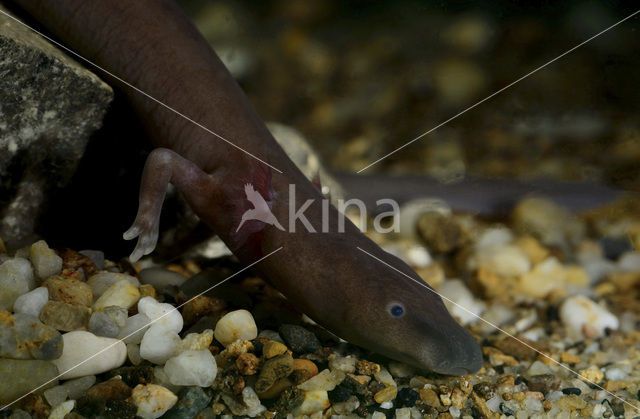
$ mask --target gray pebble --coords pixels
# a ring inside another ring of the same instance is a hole
[[[209,404],[213,397],[212,389],[193,386],[192,387],[188,387],[180,391],[178,402],[162,417],[169,419],[189,419],[193,418]]]
[[[94,312],[91,316],[89,320],[88,326],[88,330],[98,336],[114,338],[118,336],[120,329],[112,318],[107,314],[102,311],[98,312]]]
[[[318,339],[314,334],[303,327],[295,325],[283,325],[279,328],[279,332],[289,348],[294,352],[299,353],[310,353],[314,352],[322,347]]]

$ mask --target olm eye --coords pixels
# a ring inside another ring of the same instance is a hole
[[[405,312],[404,308],[401,304],[397,303],[392,303],[394,304],[390,304],[388,309],[390,314],[395,318],[399,318],[403,316]]]

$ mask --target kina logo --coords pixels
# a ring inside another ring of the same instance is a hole
[[[280,230],[284,231],[284,228],[278,221],[271,211],[267,203],[261,195],[255,190],[251,184],[245,184],[244,190],[247,200],[253,205],[253,209],[246,210],[241,218],[241,221],[236,231],[237,233],[246,221],[256,220],[274,226]]]

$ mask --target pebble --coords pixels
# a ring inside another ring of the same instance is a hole
[[[329,356],[329,368],[332,370],[338,370],[342,371],[346,373],[354,373],[356,369],[356,364],[357,358],[351,355],[344,357],[338,354],[333,354]]]
[[[60,301],[71,304],[80,305],[90,307],[93,302],[93,294],[90,287],[84,282],[71,278],[67,278],[59,276],[51,276],[44,281],[42,286],[47,288],[49,292],[49,297],[51,300]]]
[[[213,398],[213,392],[209,388],[204,389],[197,386],[183,388],[178,395],[178,402],[162,417],[166,419],[188,419],[195,418],[198,414],[200,412],[207,407]]]
[[[328,392],[328,396],[330,401],[335,404],[336,403],[345,402],[351,398],[353,393],[353,388],[344,381],[338,385],[332,390]]]
[[[397,386],[395,381],[390,373],[385,368],[381,367],[379,371],[373,374],[375,379],[379,382],[386,386]]]
[[[78,253],[89,258],[94,265],[95,265],[96,269],[101,270],[104,268],[104,260],[105,262],[104,252],[97,250],[82,250],[78,252]]]
[[[545,393],[550,390],[554,390],[559,388],[560,383],[560,379],[556,375],[552,374],[542,374],[538,375],[534,375],[529,378],[529,382],[528,386],[530,391]]]
[[[61,374],[60,379],[68,379],[91,375],[99,374],[121,366],[126,360],[126,347],[124,343],[115,339],[103,337],[99,337],[87,331],[72,331],[62,335],[64,345],[61,357],[52,361],[58,368]]]
[[[293,371],[294,362],[292,357],[289,353],[285,353],[267,360],[262,367],[255,384],[255,391],[262,393],[269,389],[278,379],[286,377]]]
[[[208,349],[213,340],[213,329],[207,329],[200,333],[190,333],[185,336],[180,343],[179,347],[176,351],[176,355],[180,353],[188,350],[192,350],[196,351],[199,350]]]
[[[152,267],[143,269],[139,272],[138,276],[142,284],[150,284],[160,293],[173,296],[176,295],[178,289],[188,278],[177,272],[161,267]]]
[[[585,232],[585,226],[577,217],[566,209],[556,204],[549,199],[534,197],[526,198],[519,202],[513,211],[513,219],[514,229],[522,233],[531,235],[539,239],[544,245],[565,248],[569,245],[579,243]]]
[[[262,351],[263,355],[267,359],[269,359],[282,354],[287,351],[287,347],[283,344],[276,341],[270,340],[264,343]]]
[[[580,340],[585,338],[590,338],[604,336],[606,327],[614,330],[618,328],[619,323],[617,317],[601,306],[586,297],[580,296],[574,296],[566,299],[560,307],[559,313],[560,319],[567,329],[567,334],[571,339]]]
[[[242,399],[246,407],[246,415],[250,417],[255,417],[263,413],[266,409],[261,403],[259,398],[256,393],[252,387],[247,386],[243,389],[242,394]]]
[[[67,399],[69,394],[68,389],[61,385],[56,386],[44,391],[43,395],[45,399],[52,407],[64,402]]]
[[[510,244],[504,244],[506,245],[487,246],[483,248],[476,255],[478,266],[488,270],[503,278],[510,278],[517,277],[526,273],[531,269],[531,263],[526,255],[518,246]]]
[[[28,314],[18,313],[12,315],[8,312],[4,311],[0,311],[0,357],[19,359],[31,359],[50,360],[58,358],[62,354],[63,346],[63,339],[59,332],[54,328],[43,324],[35,317]]]
[[[170,304],[164,303],[160,303],[155,299],[151,297],[143,297],[138,303],[138,312],[143,314],[150,318],[154,322],[153,325],[157,325],[180,334],[183,324],[182,316],[176,308]]]
[[[0,288],[2,291],[0,294],[0,309],[5,310],[11,310],[18,297],[28,292],[35,287],[33,276],[33,271],[31,265],[28,260],[21,258],[14,258],[6,261],[0,265]]]
[[[452,280],[446,280],[439,286],[438,291],[443,297],[444,304],[452,315],[458,319],[464,325],[476,323],[486,308],[485,302],[475,299],[471,292],[461,280],[454,279]]]
[[[327,390],[314,390],[310,391],[304,391],[304,398],[301,405],[296,408],[292,413],[295,416],[310,415],[316,412],[320,412],[329,407],[330,403],[328,396]]]
[[[127,309],[117,306],[107,306],[101,311],[110,317],[119,328],[124,327],[127,321],[128,313]]]
[[[214,331],[214,335],[217,340],[226,347],[233,342],[239,339],[246,340],[251,340],[257,338],[257,327],[253,318],[250,312],[246,310],[238,310],[227,313],[217,323]]]
[[[297,387],[302,390],[309,391],[321,390],[328,391],[332,391],[345,379],[346,375],[343,371],[337,370],[332,371],[327,368],[308,380],[298,385]]]
[[[155,384],[147,384],[145,385],[139,385],[134,388],[132,393],[131,398],[137,409],[136,415],[144,419],[154,419],[162,416],[177,403],[178,399],[176,395],[166,388]]]
[[[141,364],[143,360],[141,356],[140,355],[140,348],[138,344],[128,343],[127,345],[126,343],[127,351],[127,357],[132,364],[136,366]]]
[[[187,350],[174,357],[170,358],[166,363],[164,367],[164,371],[172,384],[176,385],[208,387],[212,385],[215,379],[217,372],[217,367],[215,359],[209,350],[205,349],[201,350]]]
[[[127,318],[125,325],[120,330],[118,337],[118,339],[122,339],[125,343],[130,344],[128,343],[140,344],[144,335],[150,327],[151,321],[147,316],[141,313],[139,313]]]
[[[370,375],[377,374],[381,368],[379,364],[370,361],[364,360],[358,360],[356,363],[356,370],[358,374],[365,375]]]
[[[291,376],[297,385],[305,381],[318,374],[318,368],[315,363],[309,360],[305,359],[294,359],[293,371]]]
[[[187,301],[182,308],[182,314],[185,324],[191,325],[195,323],[203,317],[209,315],[221,312],[226,306],[226,302],[218,298],[215,298],[204,295],[199,295]]]
[[[47,287],[38,287],[33,290],[19,296],[15,301],[13,305],[13,309],[14,313],[20,313],[29,314],[39,318],[41,311],[49,299],[49,293]]]
[[[60,274],[62,267],[62,258],[56,254],[54,250],[50,249],[46,242],[43,240],[33,243],[29,249],[29,257],[34,269],[36,276],[41,279],[45,279],[51,276]]]
[[[94,375],[90,375],[67,381],[61,385],[68,391],[68,395],[70,399],[78,399],[89,389],[96,383],[96,378]]]
[[[50,361],[38,360],[22,360],[0,359],[0,377],[4,377],[0,382],[0,404],[4,404],[12,402],[16,399],[30,392],[35,388],[40,386],[49,381],[52,381],[42,387],[45,389],[56,386],[57,382],[58,369],[55,364]],[[6,378],[11,377],[11,379]]]
[[[95,384],[96,380],[95,376],[92,375],[68,381],[63,384],[48,389],[43,392],[44,397],[51,406],[55,406],[63,402],[68,398],[74,400],[78,399],[91,387]]]
[[[389,386],[384,388],[381,390],[375,393],[374,398],[375,402],[380,404],[389,401],[394,400],[396,397],[398,392],[397,387],[393,386]]]
[[[288,347],[295,353],[313,353],[322,347],[316,336],[311,332],[301,326],[286,324],[279,327],[279,332]]]
[[[48,419],[64,419],[66,415],[70,413],[74,409],[76,401],[74,400],[70,400],[65,402],[64,402],[57,405],[52,409]]]
[[[599,383],[604,379],[604,374],[599,367],[592,366],[591,367],[584,369],[578,371],[581,376],[594,383]]]
[[[103,312],[98,311],[91,314],[88,325],[88,330],[94,334],[98,336],[108,337],[112,338],[116,338],[119,334],[120,330],[113,319],[113,318]]]
[[[108,288],[120,280],[125,279],[138,289],[140,285],[139,280],[133,276],[121,273],[105,272],[99,272],[89,278],[86,283],[91,287],[95,299],[99,298]]]
[[[244,353],[239,356],[236,360],[235,364],[240,374],[245,375],[252,375],[256,374],[259,368],[260,361],[254,354],[248,353]]]
[[[573,387],[570,387],[562,389],[562,393],[566,395],[577,395],[577,396],[581,395],[581,391],[579,388]]]
[[[118,281],[107,288],[94,303],[92,307],[94,311],[100,311],[109,306],[117,306],[128,309],[134,305],[140,298],[140,292],[137,286],[133,285],[127,279],[123,279]]]
[[[86,328],[91,314],[91,309],[85,306],[70,304],[59,301],[55,301],[49,300],[43,308],[40,315],[40,319],[43,323],[61,331],[71,331]]]
[[[171,358],[180,346],[181,342],[180,336],[174,331],[167,329],[161,324],[153,324],[144,334],[140,344],[140,354],[141,358],[145,359],[155,364],[161,365]]]
[[[422,213],[419,218],[416,226],[418,234],[423,240],[430,250],[440,253],[447,253],[460,248],[468,242],[470,237],[468,233],[459,222],[457,222],[456,218],[449,215],[444,215],[434,211]]]
[[[413,407],[419,397],[419,393],[412,389],[408,387],[404,387],[399,390],[396,397],[396,400],[399,406],[408,407]]]
[[[339,415],[348,415],[358,408],[360,405],[359,399],[355,396],[350,396],[347,400],[340,402],[336,402],[331,399],[331,394],[329,394],[329,398],[332,403],[332,407],[335,413]]]

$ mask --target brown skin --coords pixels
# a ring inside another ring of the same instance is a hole
[[[362,252],[359,247],[422,283],[419,277],[403,262],[383,251],[347,220],[345,233],[338,233],[339,211],[329,206],[330,233],[312,233],[298,222],[294,233],[255,223],[235,234],[240,214],[252,206],[244,199],[243,185],[252,183],[269,204],[275,217],[289,230],[289,184],[295,184],[296,210],[309,198],[315,202],[303,213],[317,231],[321,231],[322,214],[321,195],[289,159],[275,141],[239,87],[210,47],[176,5],[168,0],[138,0],[134,2],[86,0],[38,1],[19,0],[18,3],[76,51],[94,62],[220,135],[281,171],[277,173],[258,161],[128,87],[123,87],[157,148],[148,159],[141,187],[140,207],[133,228],[126,233],[127,238],[139,237],[135,257],[153,250],[157,236],[157,222],[167,183],[173,183],[182,191],[194,210],[233,250],[244,263],[250,263],[278,248],[282,249],[258,264],[255,268],[301,310],[339,336],[373,351],[422,368],[445,374],[462,375],[477,371],[483,363],[478,345],[468,332],[454,321],[437,295]],[[404,307],[404,316],[392,316],[390,308],[398,303]]]

